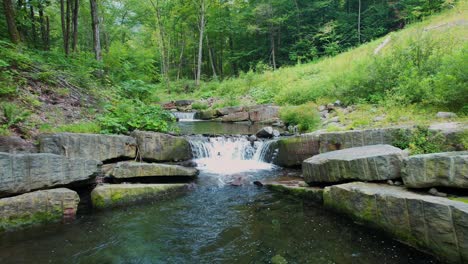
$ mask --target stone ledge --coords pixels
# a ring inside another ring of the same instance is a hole
[[[306,200],[321,204],[323,203],[323,188],[317,187],[308,187],[304,181],[294,180],[289,181],[276,181],[263,183],[267,188],[273,191],[289,194]]]

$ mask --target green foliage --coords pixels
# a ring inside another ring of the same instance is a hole
[[[299,130],[302,132],[311,131],[315,130],[320,124],[320,118],[318,113],[314,104],[305,104],[297,106],[286,106],[281,108],[280,113],[280,118],[288,125],[297,125]]]
[[[205,110],[209,108],[210,107],[206,104],[201,102],[194,102],[192,105],[192,109],[197,110]]]
[[[426,127],[419,126],[414,129],[410,131],[402,129],[397,132],[396,136],[392,145],[402,149],[408,149],[412,155],[421,154],[435,153],[444,151],[445,137],[440,133],[431,131]]]
[[[27,119],[30,115],[30,111],[26,110],[19,106],[15,104],[7,102],[5,102],[1,104],[1,107],[3,115],[3,116],[1,124],[1,127],[5,129],[11,128],[16,126],[20,123],[26,121]]]
[[[68,124],[56,126],[57,125],[47,124],[42,124],[39,129],[41,133],[59,133],[63,132],[78,133],[84,133],[97,134],[101,132],[101,128],[99,124],[96,122],[80,122],[78,123]]]
[[[158,101],[160,100],[156,97],[152,95],[154,95],[155,86],[154,85],[150,85],[140,80],[130,80],[122,83],[121,86],[122,96],[125,98],[132,99],[136,99],[146,103]]]
[[[169,112],[164,110],[158,105],[147,105],[140,101],[136,100],[122,100],[117,104],[105,106],[105,114],[98,117],[98,120],[102,129],[102,133],[109,133],[124,134],[136,130],[142,130],[160,132],[170,132],[176,130],[174,123],[176,121],[174,116]]]

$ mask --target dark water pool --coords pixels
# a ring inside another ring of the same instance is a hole
[[[231,176],[206,173],[202,172],[198,180],[198,187],[183,197],[172,200],[152,203],[104,212],[87,213],[71,224],[50,226],[3,234],[0,235],[0,264],[13,263],[270,263],[273,256],[280,255],[290,263],[361,263],[365,264],[404,263],[437,263],[433,258],[375,232],[359,226],[345,218],[326,211],[319,206],[308,204],[288,196],[279,196],[250,184],[240,187],[230,186],[226,184]],[[284,173],[280,170],[247,171],[241,175],[249,182],[257,179],[274,178]]]

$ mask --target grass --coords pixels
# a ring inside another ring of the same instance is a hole
[[[90,122],[85,122],[69,124],[61,125],[57,126],[53,126],[49,124],[45,124],[41,125],[39,131],[42,133],[58,133],[62,132],[81,133],[87,133],[94,134],[99,133],[101,132],[101,128],[99,124],[95,122],[89,121]]]

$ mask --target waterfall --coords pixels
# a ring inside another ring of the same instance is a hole
[[[264,160],[270,146],[273,141],[256,141],[253,145],[245,136],[229,137],[224,136],[216,137],[209,137],[196,136],[188,138],[192,149],[193,155],[200,169],[218,173],[233,174],[246,171],[264,169],[271,169],[273,165],[265,162]]]
[[[195,117],[196,112],[173,112],[173,114],[178,120],[182,122],[189,121],[195,121],[194,117]]]

